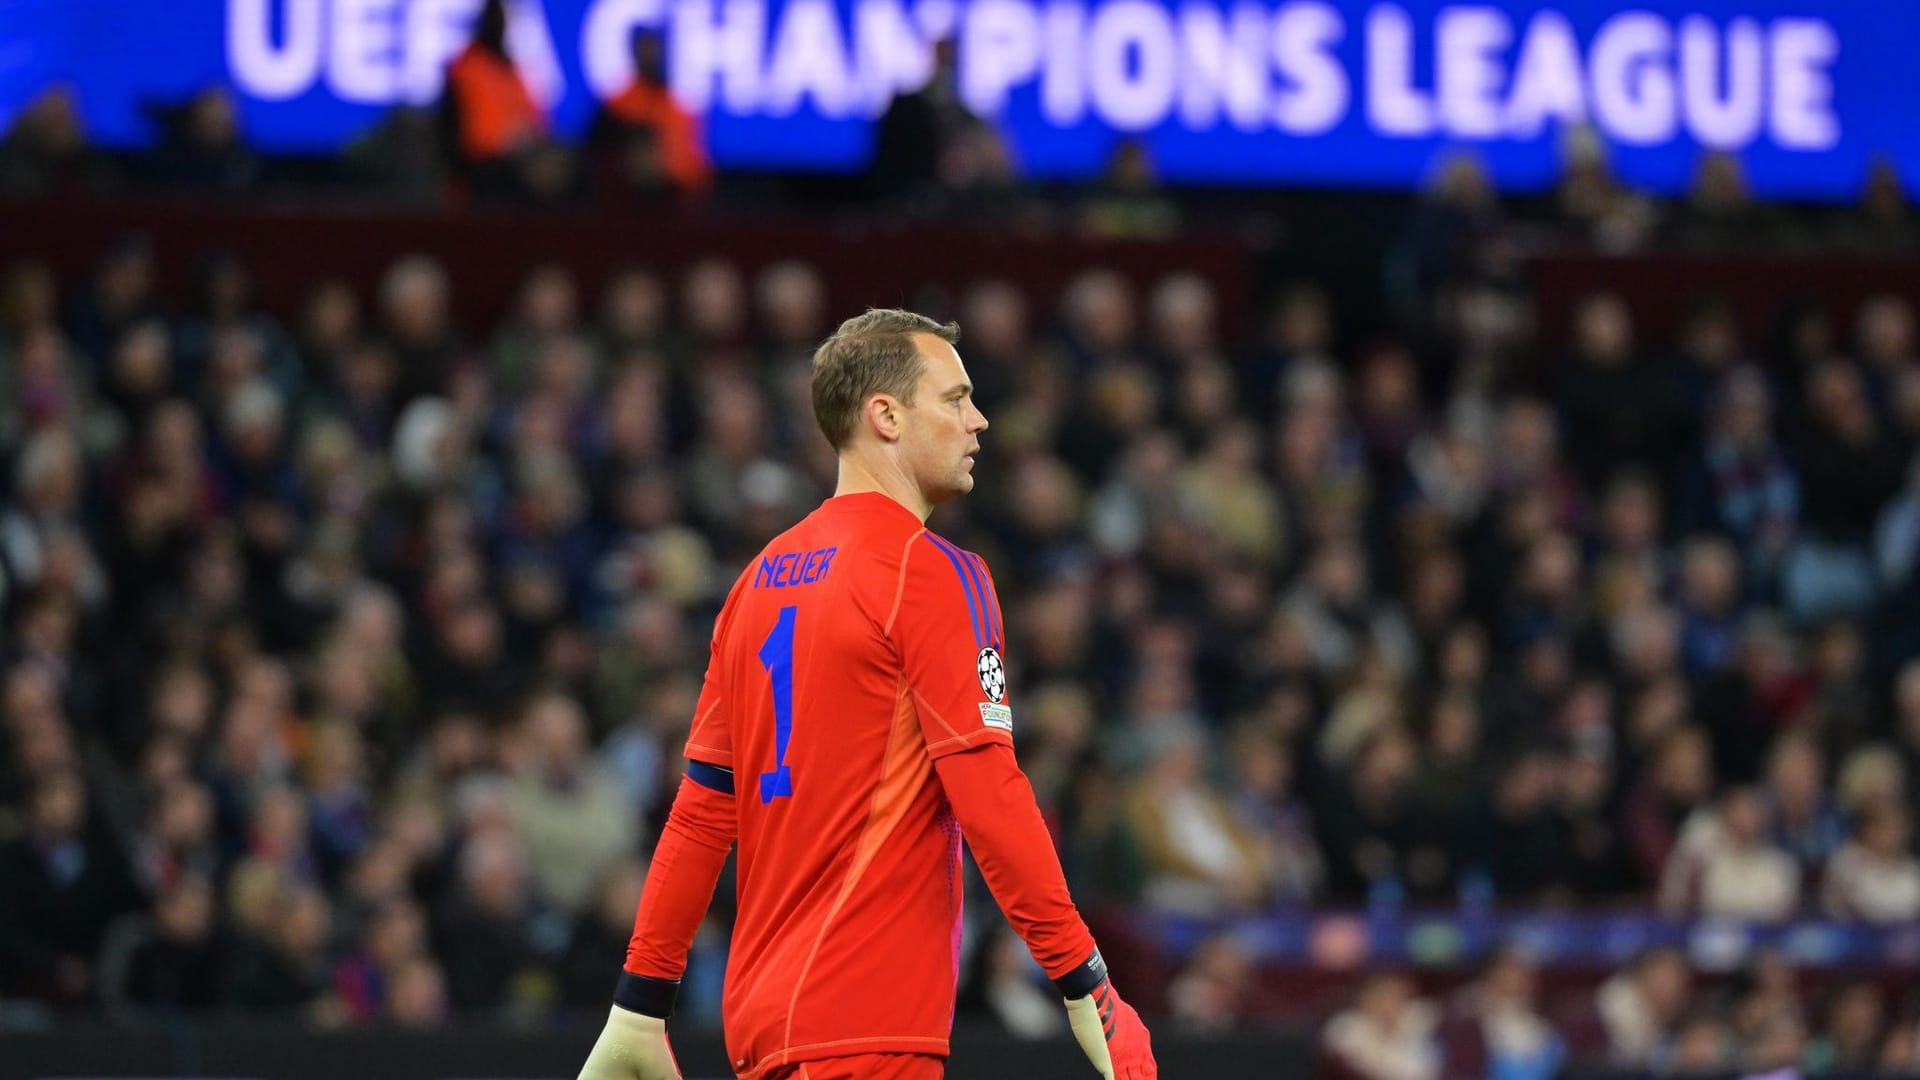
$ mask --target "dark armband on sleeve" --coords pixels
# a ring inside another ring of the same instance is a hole
[[[1072,1000],[1089,995],[1108,977],[1107,967],[1097,947],[1087,960],[1067,973],[1053,980],[1058,991],[1065,1000]]]
[[[670,1017],[676,1004],[680,981],[647,977],[623,970],[614,992],[614,1004],[629,1011],[662,1019]]]
[[[686,772],[687,778],[702,786],[726,795],[732,795],[734,791],[734,775],[731,769],[697,760],[689,760]]]

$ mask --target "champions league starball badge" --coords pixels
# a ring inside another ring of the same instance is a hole
[[[998,704],[1004,700],[1006,689],[1006,679],[1003,664],[996,650],[992,648],[984,648],[978,654],[976,668],[981,688],[990,702]]]

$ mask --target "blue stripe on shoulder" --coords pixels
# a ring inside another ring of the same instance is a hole
[[[957,548],[930,531],[923,534],[948,556],[961,582],[969,607],[977,648],[984,648],[987,636],[983,621],[983,614],[973,581]]]
[[[970,552],[956,548],[961,559],[965,571],[972,585],[980,607],[982,628],[980,647],[985,648],[993,645],[994,628],[990,597],[983,568],[977,557]]]
[[[729,796],[734,794],[734,778],[732,770],[705,762],[689,759],[686,774],[690,780],[700,785]]]
[[[970,553],[969,557],[978,574],[987,609],[990,644],[996,649],[1004,651],[1004,627],[996,590],[992,582],[983,557],[976,553]]]

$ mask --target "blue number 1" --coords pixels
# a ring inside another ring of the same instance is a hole
[[[790,605],[780,609],[778,620],[761,647],[757,657],[772,679],[776,742],[776,768],[759,776],[760,801],[770,803],[775,797],[792,796],[792,780],[790,770],[785,761],[791,737],[793,713],[793,656],[797,607]]]

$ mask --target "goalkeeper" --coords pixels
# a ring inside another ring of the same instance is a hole
[[[732,1069],[747,1080],[932,1080],[943,1075],[955,1000],[962,921],[960,846],[963,834],[996,900],[1063,997],[1071,1028],[1098,1074],[1111,1080],[1155,1080],[1148,1030],[1109,983],[1104,963],[1072,900],[1028,782],[1014,757],[1000,605],[984,562],[924,527],[934,505],[972,490],[979,434],[987,428],[955,345],[959,328],[904,311],[875,310],[848,320],[815,351],[812,379],[814,417],[840,459],[837,492],[799,524],[770,542],[738,578],[716,620],[707,672],[686,747],[688,766],[652,862],[607,1024],[580,1074],[581,1080],[658,1080],[679,1076],[665,1033],[689,948],[730,848],[738,841],[738,903],[722,1008]]]

